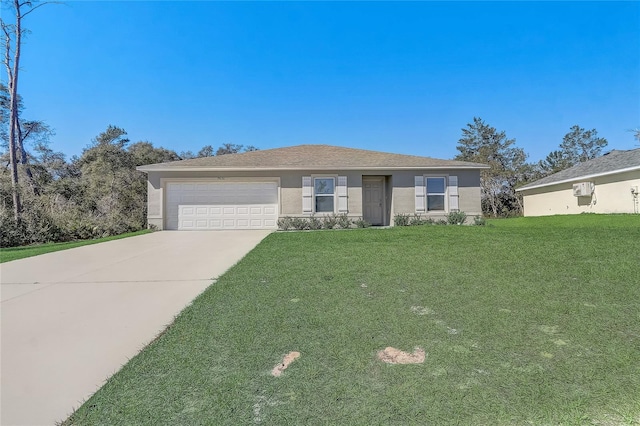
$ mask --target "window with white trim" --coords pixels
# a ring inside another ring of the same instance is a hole
[[[314,212],[319,213],[335,213],[335,177],[316,177],[314,180]]]
[[[426,195],[426,211],[445,211],[446,207],[445,203],[446,191],[446,177],[425,177]]]

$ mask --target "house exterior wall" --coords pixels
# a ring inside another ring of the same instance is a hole
[[[414,170],[356,170],[352,171],[328,170],[323,172],[313,171],[267,171],[245,172],[206,172],[202,171],[148,172],[148,224],[159,229],[164,229],[165,208],[164,197],[166,183],[175,180],[217,180],[227,181],[275,180],[279,181],[279,216],[304,216],[302,206],[302,176],[347,176],[348,215],[355,218],[363,216],[362,187],[363,176],[385,176],[385,183],[387,222],[392,225],[394,215],[399,213],[408,214],[415,214],[415,188],[414,177],[420,175],[446,176],[453,175],[458,176],[459,208],[470,216],[481,214],[480,190],[480,170],[440,170],[436,171]],[[436,214],[422,214],[428,217],[439,218]]]
[[[419,175],[430,176],[448,176],[452,175],[458,177],[459,206],[459,210],[465,212],[469,216],[482,215],[481,204],[480,174],[479,170],[435,170],[431,171],[419,170],[411,170],[407,171],[396,171],[393,175],[393,184],[392,217],[396,214],[415,214],[415,183],[414,178]],[[443,213],[423,213],[422,217],[430,217],[437,219],[444,217]]]
[[[524,211],[524,216],[541,216],[563,214],[596,213],[631,213],[638,212],[638,206],[631,193],[631,186],[640,189],[640,170],[588,179],[576,179],[575,181],[538,188],[523,191]],[[574,197],[573,192],[573,184],[584,181],[593,182],[595,186],[594,194],[590,197]]]

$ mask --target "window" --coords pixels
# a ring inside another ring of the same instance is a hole
[[[426,177],[427,211],[445,211],[445,195],[446,185],[444,177]]]
[[[314,178],[314,189],[315,213],[332,213],[336,210],[334,209],[335,201],[335,179],[331,177]]]

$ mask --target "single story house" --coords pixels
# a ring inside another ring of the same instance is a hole
[[[523,196],[525,216],[538,216],[562,214],[595,213],[640,213],[638,196],[640,185],[640,148],[632,150],[614,150],[600,157],[579,164],[570,168],[548,176],[517,189]]]
[[[137,169],[148,174],[148,225],[167,230],[222,229],[276,229],[278,218],[318,215],[345,214],[353,218],[361,217],[373,225],[392,225],[395,214],[417,214],[438,219],[453,211],[463,211],[471,216],[481,214],[480,170],[487,167],[482,164],[323,145],[301,145],[289,147],[183,160],[142,166]]]

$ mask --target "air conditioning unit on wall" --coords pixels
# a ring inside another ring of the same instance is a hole
[[[573,195],[576,197],[589,197],[593,194],[595,186],[592,182],[579,182],[581,183],[574,184],[573,187]]]

